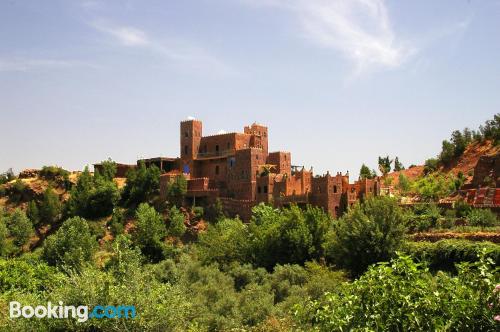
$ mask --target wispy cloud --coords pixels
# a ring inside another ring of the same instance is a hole
[[[154,54],[162,56],[167,59],[169,63],[207,72],[218,75],[232,75],[237,74],[236,70],[210,53],[205,49],[187,41],[176,39],[160,39],[152,36],[142,29],[136,27],[112,24],[101,20],[91,23],[91,26],[101,32],[105,33],[121,46],[141,48]]]
[[[346,58],[354,63],[357,73],[376,68],[395,68],[401,66],[413,54],[417,51],[416,47],[407,41],[403,41],[395,34],[387,8],[383,0],[351,0],[347,1],[341,0],[241,0],[250,5],[277,7],[292,12],[300,24],[302,33],[307,39],[320,46],[338,51]]]
[[[60,69],[78,67],[96,67],[95,65],[80,61],[69,60],[51,59],[17,58],[0,58],[0,72],[26,72],[35,70],[46,69]]]

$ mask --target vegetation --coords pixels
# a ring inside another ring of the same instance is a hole
[[[187,191],[187,181],[184,175],[178,175],[168,183],[167,190],[167,198],[169,202],[175,205],[182,205],[185,195]]]
[[[359,175],[361,179],[372,179],[377,176],[375,170],[371,170],[364,164],[362,164],[360,171],[360,175]]]
[[[328,259],[337,266],[348,269],[353,275],[357,276],[364,272],[369,265],[382,261],[388,261],[402,245],[405,230],[406,216],[395,200],[388,198],[372,198],[365,201],[363,205],[358,204],[336,223],[325,244]]]
[[[127,174],[127,178],[126,185],[123,191],[122,199],[127,206],[136,206],[142,202],[149,202],[155,194],[157,194],[159,190],[159,184],[160,172],[159,168],[154,165],[150,167],[146,167],[145,163],[141,162],[137,168],[130,170]]]
[[[66,213],[70,216],[78,216],[86,218],[99,218],[108,216],[112,213],[120,198],[120,194],[116,184],[109,178],[98,173],[94,176],[91,175],[87,167],[80,175],[76,184],[71,191],[71,197],[66,206],[67,210]]]
[[[494,287],[498,280],[498,268],[494,268],[492,262],[484,257],[476,264],[463,264],[458,267],[458,276],[452,276],[442,273],[433,276],[424,265],[414,263],[409,256],[401,255],[389,263],[382,263],[369,269],[367,273],[352,283],[344,286],[341,291],[326,295],[322,300],[309,302],[306,306],[299,309],[299,316],[301,320],[310,322],[311,327],[319,331],[339,331],[356,330],[379,331],[436,331],[446,330],[469,331],[492,331],[498,328],[497,314],[500,306],[499,295],[500,287]]]
[[[61,187],[49,187],[40,198],[28,200],[29,195],[22,195],[22,210],[0,211],[0,304],[14,300],[35,306],[49,302],[93,306],[105,304],[135,305],[138,315],[135,319],[91,319],[80,323],[73,319],[12,319],[0,314],[0,330],[72,330],[95,331],[111,330],[226,331],[304,331],[389,330],[402,331],[441,330],[492,331],[498,329],[500,308],[500,273],[496,267],[500,262],[500,245],[487,242],[460,240],[443,240],[435,242],[411,242],[417,236],[406,233],[444,229],[450,232],[498,232],[499,225],[495,215],[487,210],[472,209],[464,202],[458,201],[453,209],[440,208],[433,201],[456,189],[460,177],[442,177],[436,174],[412,182],[401,173],[398,186],[401,192],[418,191],[427,201],[410,208],[401,208],[395,200],[388,197],[369,197],[363,202],[348,208],[343,216],[334,220],[320,208],[292,206],[280,209],[263,204],[254,207],[250,223],[224,216],[221,202],[205,207],[179,208],[185,193],[185,179],[180,177],[172,182],[168,205],[158,200],[159,170],[141,165],[130,173],[122,197],[113,180],[116,165],[109,160],[104,162],[103,170],[92,175],[86,168],[69,192],[69,199],[60,198]],[[26,253],[34,225],[38,227],[41,248]],[[196,224],[207,230],[198,232],[192,226]],[[365,166],[367,178],[374,174]],[[43,239],[45,227],[51,235]]]
[[[62,266],[67,269],[79,269],[93,261],[93,254],[95,253],[97,246],[95,239],[90,232],[89,226],[86,220],[79,217],[73,217],[65,221],[55,234],[48,237],[44,244],[42,255],[43,259],[50,265],[55,266]]]
[[[384,177],[391,171],[391,165],[393,161],[388,157],[390,156],[382,157],[379,156],[378,159],[378,166],[380,171]]]

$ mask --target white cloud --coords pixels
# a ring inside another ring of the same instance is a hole
[[[124,26],[113,26],[101,23],[95,23],[91,25],[100,31],[108,34],[115,38],[118,42],[125,46],[147,46],[151,44],[145,32],[137,28]]]
[[[52,59],[44,59],[22,58],[0,58],[0,72],[26,72],[38,69],[60,69],[85,66],[83,67],[96,67],[96,66],[85,62],[79,61],[66,60]]]
[[[345,57],[354,63],[358,73],[367,70],[378,68],[393,68],[401,66],[417,50],[408,42],[404,42],[397,37],[392,27],[387,8],[383,0],[245,0],[241,0],[249,5],[258,6],[270,6],[289,11],[294,14],[300,24],[302,33],[307,39],[320,46],[337,50]]]
[[[160,39],[151,37],[143,30],[136,27],[114,25],[103,21],[100,21],[90,24],[96,29],[110,36],[122,46],[133,47],[139,47],[154,54],[161,55],[172,63],[180,65],[199,71],[204,71],[219,75],[233,75],[237,73],[234,69],[211,54],[205,49],[186,41],[175,39]]]

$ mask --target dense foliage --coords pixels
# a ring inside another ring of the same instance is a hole
[[[138,167],[130,170],[127,174],[127,179],[125,189],[124,187],[122,198],[125,204],[129,206],[135,206],[143,202],[149,202],[154,195],[158,193],[159,189],[159,184],[160,172],[159,168],[154,165],[150,167],[146,167],[145,163],[141,162]]]
[[[458,267],[458,276],[452,276],[442,273],[433,276],[425,266],[413,262],[409,256],[400,256],[389,263],[382,263],[369,269],[362,277],[350,284],[343,285],[341,291],[326,295],[324,299],[313,301],[299,310],[300,319],[310,322],[312,329],[320,331],[343,331],[356,330],[379,331],[440,331],[445,330],[468,331],[494,331],[499,324],[494,318],[500,311],[500,287],[494,287],[500,281],[498,268],[493,268],[493,262],[483,257],[480,262],[473,264],[463,264]]]
[[[358,204],[336,223],[325,244],[328,259],[337,266],[348,269],[354,275],[358,275],[365,271],[368,266],[376,262],[389,260],[401,246],[405,230],[406,216],[395,200],[388,198],[370,198],[362,205]]]

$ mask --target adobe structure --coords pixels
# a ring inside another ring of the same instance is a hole
[[[239,215],[243,220],[250,220],[252,206],[262,202],[280,207],[292,204],[320,206],[334,217],[339,216],[346,208],[366,195],[380,195],[380,184],[378,179],[366,179],[357,181],[353,184],[349,184],[349,175],[338,173],[334,175],[327,174],[319,176],[301,166],[292,166],[291,153],[282,151],[268,152],[268,127],[256,123],[245,127],[242,133],[227,133],[204,136],[202,122],[197,120],[188,120],[180,122],[180,158],[155,158],[141,160],[148,165],[156,164],[162,171],[160,179],[160,194],[165,200],[168,184],[182,174],[187,180],[186,204],[206,206],[215,203],[219,198],[226,213],[231,216]]]

